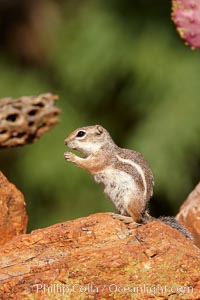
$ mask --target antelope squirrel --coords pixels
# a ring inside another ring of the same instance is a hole
[[[147,162],[144,158],[143,155],[135,151],[118,147],[114,142],[106,129],[99,125],[95,125],[93,126],[81,127],[72,132],[65,140],[63,143],[73,150],[77,150],[85,156],[83,158],[79,157],[73,153],[65,151],[64,156],[66,160],[89,172],[94,178],[97,183],[102,183],[104,187],[104,193],[111,201],[122,216],[122,218],[131,217],[133,222],[147,223],[155,219],[148,214],[148,204],[150,199],[153,194],[153,189],[154,181],[152,172]],[[186,237],[190,238],[189,234],[174,218],[166,217],[161,217],[161,221],[182,232]]]

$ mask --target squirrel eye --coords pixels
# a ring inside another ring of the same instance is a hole
[[[85,134],[85,132],[83,131],[79,131],[76,136],[79,137],[83,137]]]

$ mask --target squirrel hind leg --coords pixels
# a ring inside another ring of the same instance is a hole
[[[133,199],[132,200],[128,205],[127,210],[128,215],[132,217],[134,221],[134,222],[139,223],[144,223],[143,220],[142,212],[144,209],[143,204],[141,200],[142,199],[135,198]]]
[[[178,222],[174,217],[160,217],[159,220],[166,224],[182,233],[185,237],[192,241],[193,241],[193,237],[192,236],[183,225]]]

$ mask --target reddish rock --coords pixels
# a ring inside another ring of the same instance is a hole
[[[137,228],[134,223],[127,225],[118,220],[114,220],[109,213],[101,213],[51,226],[51,227],[36,230],[31,233],[15,237],[1,248],[0,253],[0,299],[21,299],[60,299],[137,299],[199,299],[200,281],[200,250],[195,246],[179,232],[159,221],[155,221]]]
[[[15,236],[26,232],[27,224],[27,220],[28,220],[26,212],[26,205],[22,193],[11,183],[5,177],[1,171],[0,174],[0,245],[1,245],[12,239]]]
[[[194,242],[200,249],[200,182],[199,182],[195,189],[191,192],[187,199],[183,204],[181,207],[179,212],[176,217],[178,221],[184,225],[192,235],[194,238]]]

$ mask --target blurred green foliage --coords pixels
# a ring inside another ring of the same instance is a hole
[[[62,110],[61,123],[45,135],[35,144],[16,149],[1,150],[1,169],[7,176],[25,195],[29,217],[29,230],[100,211],[113,211],[113,207],[105,197],[101,186],[95,184],[87,173],[65,162],[63,156],[65,149],[63,141],[66,136],[77,127],[99,123],[106,127],[119,145],[142,152],[152,167],[155,178],[155,195],[151,202],[154,215],[176,213],[180,204],[199,180],[200,160],[200,121],[199,116],[200,106],[199,85],[200,55],[198,51],[192,51],[180,40],[170,19],[170,4],[157,1],[89,1],[52,1],[45,1],[47,18],[49,12],[55,10],[55,22],[48,22],[48,28],[41,27],[44,42],[45,30],[53,33],[46,36],[45,59],[44,64],[29,61],[24,64],[18,55],[8,51],[9,47],[2,48],[0,59],[0,97],[10,96],[14,97],[49,92],[57,93],[61,96],[58,105]],[[36,20],[39,24],[42,20],[36,15]],[[24,47],[28,46],[24,40]]]

